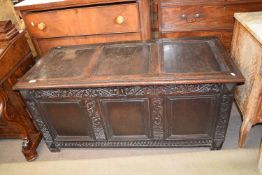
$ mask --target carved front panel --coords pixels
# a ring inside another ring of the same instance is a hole
[[[196,137],[205,138],[212,138],[212,131],[213,131],[212,127],[215,121],[217,114],[217,99],[216,95],[200,95],[198,96],[168,96],[166,99],[167,106],[166,107],[166,128],[165,126],[166,133],[165,137],[169,139],[186,138],[192,138]]]
[[[214,139],[221,141],[224,137],[227,126],[228,114],[231,102],[228,95],[223,93],[224,86],[220,84],[197,84],[195,85],[179,85],[157,86],[110,87],[100,88],[66,89],[50,89],[23,91],[21,92],[26,100],[32,115],[42,132],[50,150],[57,147],[137,147],[200,146],[211,146]]]
[[[102,99],[100,103],[101,103],[102,114],[107,128],[108,140],[117,140],[121,139],[128,140],[143,139],[147,139],[151,137],[150,124],[150,119],[149,104],[148,99],[144,98],[129,98],[127,99],[123,98],[118,99]]]
[[[82,104],[80,100],[64,100],[61,99],[57,100],[42,100],[38,102],[39,108],[44,121],[46,122],[49,128],[52,132],[55,140],[66,140],[70,141],[79,140],[93,140],[94,137],[91,120],[86,109],[86,105]]]

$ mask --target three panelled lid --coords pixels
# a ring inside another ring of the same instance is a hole
[[[219,40],[215,38],[190,38],[186,39],[163,39],[146,42],[134,42],[73,46],[59,47],[51,50],[35,64],[31,70],[27,72],[19,82],[15,85],[15,89],[32,89],[55,88],[69,88],[119,86],[154,85],[175,84],[217,83],[236,83],[244,81],[243,77],[226,52]]]

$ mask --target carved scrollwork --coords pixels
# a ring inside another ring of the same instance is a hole
[[[92,101],[86,101],[85,103],[87,108],[88,114],[91,119],[92,123],[92,125],[96,139],[100,139],[105,140],[105,135],[101,120],[101,116],[100,118],[98,111],[97,113],[96,103],[93,99]]]
[[[39,129],[40,130],[47,145],[49,146],[51,145],[53,141],[49,131],[46,125],[39,115],[40,115],[39,111],[38,111],[36,103],[33,101],[26,101],[27,106],[30,112],[34,118],[35,121]]]
[[[218,93],[220,90],[220,85],[218,84],[193,84],[189,85],[187,84],[183,85],[183,84],[181,85],[176,85],[160,86],[156,86],[156,89],[157,95],[161,95],[161,94],[165,95],[178,94],[195,93],[208,93],[206,92]]]
[[[215,134],[215,139],[220,139],[224,140],[227,128],[228,124],[227,126],[229,120],[231,107],[232,103],[232,100],[233,98],[231,94],[229,95],[224,95],[222,98],[222,100],[219,115],[216,127]]]
[[[142,86],[122,87],[118,87],[98,88],[94,88],[72,89],[50,89],[32,90],[28,92],[30,97],[39,98],[66,98],[73,97],[80,98],[84,97],[88,98],[101,97],[111,97],[128,96],[132,96],[155,95],[170,95],[192,93],[206,93],[210,92],[217,93],[220,91],[220,84],[194,84],[192,85],[169,85],[165,86],[161,85],[157,86]]]
[[[161,98],[152,98],[152,116],[153,132],[154,138],[163,138],[163,114],[164,110],[163,103],[163,99]]]

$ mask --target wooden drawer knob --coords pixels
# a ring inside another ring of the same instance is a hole
[[[119,16],[115,18],[117,19],[115,20],[117,24],[123,24],[125,22],[125,18],[123,16]]]
[[[38,27],[39,30],[44,30],[46,28],[46,24],[44,22],[40,22],[42,23],[39,23],[37,27]]]

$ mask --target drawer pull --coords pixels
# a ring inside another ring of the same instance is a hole
[[[187,19],[187,15],[186,14],[182,14],[181,17],[183,19]]]
[[[35,25],[35,23],[33,22],[31,22],[31,26],[34,27]]]
[[[200,18],[201,16],[198,12],[196,15],[195,13],[195,18]]]
[[[38,27],[39,30],[44,30],[46,28],[46,24],[44,22],[40,22],[42,23],[39,23],[37,27]]]
[[[185,14],[183,14],[179,17],[181,17],[181,19],[185,20],[189,23],[195,22],[195,18],[190,18]]]
[[[125,18],[122,16],[118,16],[115,21],[116,21],[117,24],[123,24],[125,22]]]

